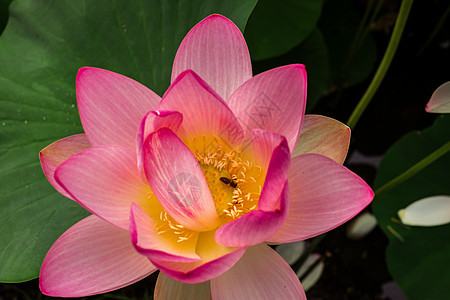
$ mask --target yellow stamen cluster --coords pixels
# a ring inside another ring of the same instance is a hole
[[[202,151],[196,150],[194,154],[201,167],[207,181],[218,211],[218,215],[222,218],[222,224],[227,223],[238,218],[244,214],[256,209],[262,188],[263,176],[261,167],[245,159],[242,159],[239,152],[222,145],[215,140],[211,145]],[[217,189],[217,183],[221,177],[225,177],[231,182],[235,183],[235,187],[220,181],[221,194]],[[225,205],[223,205],[223,190],[231,192]],[[211,169],[216,171],[211,179]]]
[[[160,213],[160,217],[159,217],[162,222],[156,229],[158,234],[171,233],[176,235],[177,237],[177,242],[182,242],[191,238],[194,234],[194,232],[185,228],[183,225],[179,224],[173,219],[163,210]]]
[[[202,170],[214,201],[217,213],[220,219],[220,226],[236,219],[247,213],[257,209],[259,199],[265,175],[260,166],[252,162],[247,159],[243,159],[241,153],[220,142],[215,137],[208,143],[204,136],[200,141],[195,138],[191,141],[190,147]],[[158,234],[164,234],[176,238],[177,242],[182,242],[190,239],[196,233],[179,224],[162,209],[159,218],[157,229]]]

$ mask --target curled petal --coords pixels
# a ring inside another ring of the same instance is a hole
[[[69,194],[59,185],[54,177],[55,170],[59,165],[72,156],[92,146],[91,145],[85,134],[77,134],[59,140],[49,145],[40,152],[40,160],[43,171],[48,180],[56,190],[66,197],[70,198],[73,200]]]
[[[239,145],[243,137],[243,131],[241,125],[227,105],[200,77],[191,70],[188,70],[180,74],[164,95],[158,109],[165,110],[172,110],[180,112],[183,116],[183,122],[178,133],[182,140],[192,137],[203,136],[217,136],[222,138],[225,142],[231,146]]]
[[[289,299],[306,300],[305,294],[301,286],[299,279],[289,265],[273,250],[268,246],[263,244],[248,248],[246,253],[238,263],[232,268],[220,276],[211,280],[211,290],[212,298],[218,300],[251,299],[271,300],[274,299]]]
[[[431,98],[427,104],[425,108],[426,111],[430,113],[450,113],[450,81],[443,84],[436,89],[433,94]]]
[[[142,180],[138,171],[136,164],[136,156],[134,152],[123,147],[117,146],[102,146],[87,149],[73,156],[60,165],[55,172],[55,177],[57,181],[74,200],[87,209],[101,218],[115,225],[128,230],[129,224],[129,210],[132,203],[135,202],[144,209],[148,208],[147,198],[151,190]]]
[[[155,288],[154,298],[155,300],[178,299],[193,299],[204,300],[211,299],[210,281],[207,281],[202,283],[194,284],[188,284],[177,281],[167,276],[163,273],[159,273]]]
[[[167,260],[183,262],[191,262],[201,260],[201,258],[196,254],[195,250],[197,238],[193,237],[186,241],[183,241],[183,244],[178,243],[165,238],[157,232],[157,229],[154,221],[137,205],[134,202],[131,207],[130,216],[130,231],[132,243],[138,252],[149,257],[151,259]]]
[[[55,297],[82,297],[112,291],[131,284],[144,278],[156,270],[149,260],[135,251],[129,239],[129,231],[121,229],[102,220],[92,215],[77,223],[65,232],[54,244],[45,257],[41,270],[39,283],[41,291],[45,294]]]
[[[415,201],[405,208],[399,211],[398,214],[403,224],[407,225],[416,226],[436,226],[445,224],[450,223],[450,196],[446,195],[436,196],[428,197]]]
[[[137,82],[125,76],[109,71],[96,68],[84,67],[79,70],[77,77],[76,87],[78,107],[82,124],[88,138],[92,145],[119,145],[134,150],[137,126],[147,111],[155,110],[160,101],[160,97],[148,88]]]
[[[253,148],[255,159],[267,173],[258,204],[258,209],[265,210],[272,210],[276,202],[279,198],[285,184],[288,174],[290,163],[290,154],[286,139],[280,135],[269,131],[258,129],[252,130]]]
[[[183,117],[180,112],[170,111],[149,111],[144,117],[141,121],[138,127],[137,135],[136,140],[136,148],[138,160],[137,162],[139,171],[142,175],[143,165],[143,146],[144,142],[148,135],[160,128],[166,127],[171,129],[172,131],[176,132],[181,124]]]
[[[236,220],[224,225],[217,230],[215,238],[219,244],[230,247],[242,247],[254,245],[265,241],[278,231],[286,216],[288,209],[288,189],[286,180],[288,175],[290,160],[290,154],[286,139],[278,134],[269,131],[258,129],[252,130],[253,138],[253,150],[255,159],[267,172],[259,200],[257,210],[247,213]]]
[[[208,17],[203,20],[190,30],[182,42],[175,57],[172,72],[172,83],[184,71],[190,69],[194,71],[202,77],[225,101],[238,87],[252,76],[251,62],[249,52],[246,43],[242,34],[233,22],[223,16],[214,14]]]
[[[150,135],[147,139],[144,145],[144,163],[145,171],[149,184],[152,188],[157,198],[167,213],[179,223],[189,229],[196,231],[206,231],[216,228],[218,224],[218,218],[213,200],[207,183],[203,175],[201,168],[192,153],[174,133],[169,128],[161,128]]]
[[[230,247],[245,247],[261,243],[267,240],[275,234],[281,227],[286,217],[288,210],[288,185],[287,181],[280,198],[278,207],[275,207],[271,210],[263,210],[259,209],[248,213],[233,221],[224,225],[217,230],[215,237],[216,240],[219,244]]]
[[[289,65],[276,68],[257,75],[246,82],[241,86],[232,94],[228,103],[231,109],[240,121],[243,127],[247,138],[251,137],[251,129],[255,128],[259,128],[275,132],[286,137],[291,151],[293,151],[297,142],[299,136],[306,104],[306,72],[303,65]]]
[[[370,188],[360,177],[329,158],[316,154],[303,154],[292,159],[288,178],[290,187],[290,193],[289,211],[285,221],[279,231],[269,239],[269,242],[284,243],[302,240],[315,236],[335,228],[353,217],[369,204],[373,198],[373,192]]]
[[[318,115],[305,115],[299,139],[296,147],[293,153],[293,157],[303,154],[310,153],[317,153],[328,157],[334,160],[338,163],[343,164],[347,154],[350,141],[351,130],[348,126],[334,119]]]

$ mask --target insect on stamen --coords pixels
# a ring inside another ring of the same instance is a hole
[[[236,188],[237,186],[237,182],[236,184],[235,179],[230,179],[226,177],[222,177],[218,178],[224,183],[228,185],[228,183],[231,187]]]

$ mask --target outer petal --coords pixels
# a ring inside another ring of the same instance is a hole
[[[183,245],[179,244],[175,245],[157,233],[155,222],[138,206],[134,202],[131,207],[130,216],[130,231],[132,243],[138,252],[149,257],[150,259],[161,260],[167,260],[183,262],[191,262],[201,260],[201,258],[196,254],[195,250],[197,239],[192,238],[187,241],[183,241]]]
[[[66,197],[71,198],[69,194],[55,181],[54,174],[55,170],[59,165],[72,156],[92,146],[91,145],[85,134],[79,134],[71,136],[59,140],[51,144],[45,148],[40,152],[40,159],[42,168],[44,173],[48,180],[56,190]]]
[[[232,94],[228,102],[230,107],[240,121],[244,128],[247,137],[250,137],[250,130],[254,128],[260,128],[275,132],[285,136],[292,152],[295,147],[299,136],[306,104],[306,72],[303,65],[289,65],[270,70],[260,74],[247,81]]]
[[[141,121],[138,127],[137,135],[136,140],[136,148],[138,160],[138,168],[140,173],[142,174],[143,162],[143,146],[144,142],[148,135],[160,128],[167,127],[176,132],[181,124],[183,117],[180,112],[170,111],[149,111],[144,117]]]
[[[147,139],[144,145],[144,163],[146,175],[155,195],[167,213],[179,223],[189,229],[196,231],[206,231],[216,228],[219,222],[214,203],[206,181],[204,177],[201,169],[192,153],[174,133],[169,128],[161,128],[150,135]]]
[[[199,23],[186,35],[179,48],[176,55],[172,71],[172,82],[174,82],[178,75],[188,69],[192,69],[204,79],[223,99],[227,99],[238,87],[252,76],[251,62],[247,46],[241,32],[232,21],[220,15],[211,15]]]
[[[328,158],[317,154],[306,154],[295,157],[291,162],[291,167],[288,179],[290,184],[290,205],[287,217],[282,227],[269,241],[277,243],[284,243],[302,240],[321,234],[334,228],[349,220],[369,204],[373,197],[373,192],[367,184],[357,175]]]
[[[217,242],[222,245],[230,247],[244,247],[258,244],[267,240],[277,232],[283,224],[288,212],[288,185],[287,181],[280,198],[278,207],[276,207],[268,211],[260,210],[253,211],[246,214],[236,220],[226,224],[217,230],[215,237]]]
[[[73,156],[58,167],[55,172],[55,177],[57,181],[72,197],[84,207],[101,218],[115,225],[128,230],[129,224],[129,210],[132,203],[135,202],[142,208],[147,208],[147,198],[151,191],[148,185],[144,184],[138,172],[135,153],[125,148],[117,146],[104,146],[102,147],[93,147],[83,151]]]
[[[224,101],[197,75],[193,71],[189,70],[181,73],[165,94],[158,108],[162,110],[173,110],[182,113],[183,117],[183,122],[178,135],[183,139],[198,136],[220,136],[230,146],[240,144],[243,138],[243,133],[242,128],[235,116]]]
[[[129,233],[102,220],[92,215],[77,223],[65,232],[55,243],[45,257],[40,274],[40,289],[44,294],[56,297],[82,297],[106,292],[124,287],[142,279],[156,270],[146,257],[139,254],[135,251],[129,240]]]
[[[297,145],[293,153],[294,157],[302,154],[311,153],[321,154],[330,158],[341,164],[343,164],[347,154],[350,141],[351,130],[348,126],[334,119],[318,115],[305,115],[301,132]]]
[[[167,276],[162,273],[160,273],[157,280],[155,288],[154,299],[157,300],[207,300],[211,299],[211,294],[210,283],[211,282],[207,281],[203,283],[195,284],[187,284],[174,280]]]
[[[306,296],[296,275],[289,265],[284,260],[284,259],[268,246],[263,244],[248,248],[247,252],[235,266],[221,276],[211,280],[211,290],[212,298],[216,300],[253,299],[263,300],[282,299],[287,299],[306,300]]]
[[[137,128],[139,123],[145,114],[150,110],[155,110],[160,101],[160,97],[148,88],[137,82],[125,76],[109,71],[101,69],[84,67],[78,71],[76,87],[77,93],[78,107],[82,124],[88,138],[92,145],[120,145],[131,149],[135,149],[135,141]]]
[[[434,92],[431,98],[427,104],[425,108],[426,111],[432,113],[450,113],[450,81],[448,81],[437,88]]]

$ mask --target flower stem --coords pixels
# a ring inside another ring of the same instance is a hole
[[[375,195],[378,196],[388,191],[407,180],[426,167],[445,154],[450,151],[450,142],[448,142],[442,146],[417,163],[401,174],[388,182],[381,187],[375,191]]]
[[[392,61],[394,55],[396,51],[406,23],[413,1],[414,0],[403,0],[401,5],[394,29],[392,34],[387,48],[383,58],[368,88],[351,115],[348,120],[347,123],[348,126],[353,129],[357,123],[361,116],[364,111],[370,102],[382,81]]]

